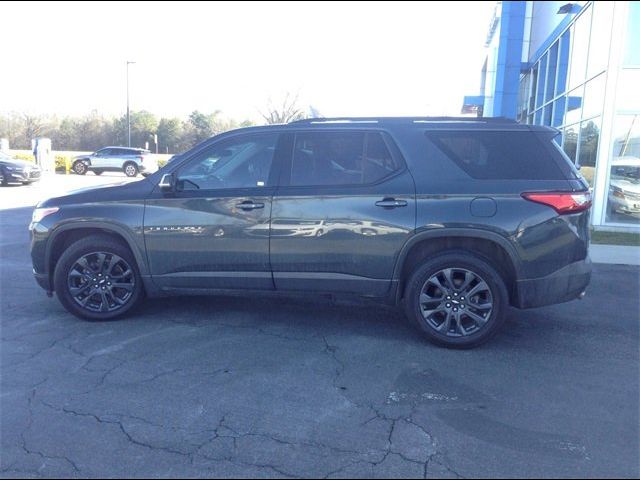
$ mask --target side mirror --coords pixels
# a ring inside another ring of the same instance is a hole
[[[164,174],[161,179],[158,185],[158,186],[162,192],[168,193],[174,191],[175,183],[175,178],[173,174]]]

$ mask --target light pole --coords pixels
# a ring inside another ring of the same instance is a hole
[[[131,147],[131,139],[130,116],[129,93],[129,65],[131,64],[135,64],[136,62],[127,60],[126,63],[126,70],[127,92],[127,120],[128,142],[128,146]]]

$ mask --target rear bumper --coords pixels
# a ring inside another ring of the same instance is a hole
[[[589,284],[592,270],[591,260],[588,256],[585,260],[573,263],[545,277],[534,279],[521,280],[517,281],[517,297],[514,306],[525,309],[566,302],[579,298]]]

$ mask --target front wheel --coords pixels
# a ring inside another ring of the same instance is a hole
[[[96,235],[79,240],[70,246],[63,254],[56,265],[54,273],[54,288],[61,303],[71,313],[86,320],[106,320],[121,316],[130,310],[143,297],[143,289],[140,275],[133,255],[125,245],[107,236]]]
[[[83,162],[82,161],[78,161],[73,164],[73,168],[72,168],[75,173],[79,175],[84,175],[87,173],[88,169],[87,165]]]
[[[503,278],[484,258],[464,252],[447,252],[425,261],[412,275],[407,285],[405,297],[406,314],[430,341],[448,347],[469,348],[477,346],[489,340],[499,329],[505,320],[508,306],[508,293]]]

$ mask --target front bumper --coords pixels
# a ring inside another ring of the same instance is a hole
[[[591,261],[588,256],[585,260],[570,264],[555,272],[545,277],[533,279],[517,280],[515,306],[523,309],[538,307],[566,302],[579,298],[590,282],[592,267]]]
[[[25,182],[34,182],[40,180],[41,173],[40,170],[35,170],[11,171],[5,170],[5,176],[8,182],[22,183]]]
[[[33,274],[35,279],[39,286],[49,293],[53,290],[51,285],[50,278],[48,274],[44,274],[38,273],[34,270]]]

